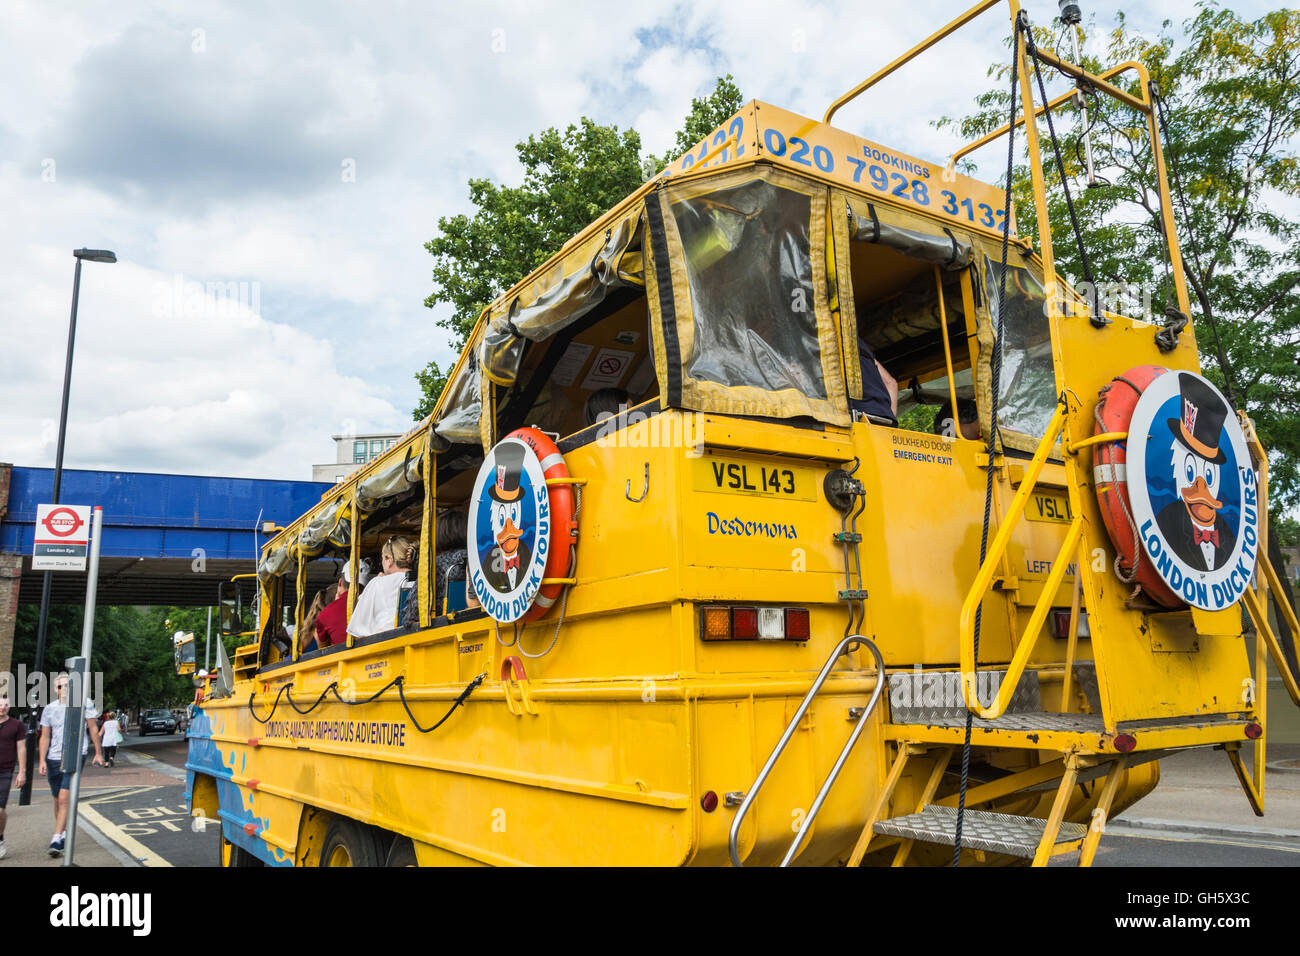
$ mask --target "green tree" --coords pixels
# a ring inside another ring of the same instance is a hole
[[[424,305],[451,304],[453,313],[437,323],[448,331],[453,348],[460,350],[483,309],[500,294],[550,258],[570,238],[639,187],[643,181],[719,125],[740,107],[741,96],[730,75],[719,79],[711,95],[693,100],[690,112],[676,138],[677,151],[658,158],[641,156],[641,138],[635,131],[602,126],[585,117],[562,132],[552,127],[516,146],[525,177],[518,187],[499,186],[487,179],[469,180],[470,198],[477,212],[439,218],[439,235],[424,245],[434,259],[433,277],[435,288]],[[418,421],[432,411],[451,371],[431,362],[415,375],[423,395],[413,414]]]
[[[1176,38],[1168,20],[1154,39],[1132,33],[1122,13],[1107,35],[1105,63],[1085,56],[1083,64],[1095,73],[1111,64],[1135,59],[1147,67],[1163,101],[1167,126],[1162,135],[1195,328],[1205,370],[1235,406],[1248,412],[1271,455],[1271,491],[1277,510],[1300,503],[1300,367],[1295,360],[1300,327],[1300,221],[1282,214],[1279,199],[1300,197],[1300,170],[1295,147],[1300,125],[1300,12],[1282,9],[1249,22],[1211,2],[1202,2]],[[1080,125],[1071,109],[1054,110],[1054,121],[1086,251],[1098,284],[1151,290],[1148,316],[1159,321],[1175,303],[1160,218],[1160,197],[1142,115],[1102,95],[1088,97],[1096,167],[1103,180],[1101,188],[1084,188]],[[1039,123],[1058,272],[1079,281],[1084,274],[1044,121]],[[973,138],[1006,124],[1009,92],[1004,84],[977,97],[977,112],[959,121],[941,120]],[[1012,180],[1021,233],[1038,241],[1023,135]],[[1069,49],[1051,30],[1037,29],[1035,40],[1044,49]],[[1009,67],[996,64],[988,73],[1007,84]],[[1137,94],[1136,79],[1118,84]],[[1049,97],[1067,89],[1059,79]]]
[[[718,79],[714,90],[709,96],[693,98],[690,110],[681,129],[677,132],[673,149],[658,157],[648,156],[644,164],[646,179],[656,175],[675,159],[690,150],[693,146],[720,126],[740,109],[744,102],[743,96],[732,75],[728,74]]]
[[[193,688],[189,679],[174,674],[172,635],[176,630],[194,631],[201,642],[206,620],[205,608],[145,608],[121,606],[97,606],[90,670],[103,675],[104,705],[137,709],[155,706],[174,706],[192,698]],[[62,671],[65,659],[80,653],[84,607],[76,605],[55,605],[50,608],[44,664],[45,672]],[[17,612],[13,658],[15,670],[20,663],[30,670],[34,665],[39,609],[36,605],[21,605]]]

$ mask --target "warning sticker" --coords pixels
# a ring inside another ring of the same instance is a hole
[[[562,386],[567,387],[572,385],[593,350],[593,346],[577,342],[571,342],[553,369],[551,376],[552,381]]]
[[[602,347],[597,353],[589,369],[586,377],[581,384],[582,388],[588,390],[617,386],[626,375],[635,352]]]

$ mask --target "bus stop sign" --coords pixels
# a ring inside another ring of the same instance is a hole
[[[86,567],[90,530],[91,507],[87,506],[40,504],[37,510],[37,518],[34,536],[33,570],[61,570],[84,571]]]

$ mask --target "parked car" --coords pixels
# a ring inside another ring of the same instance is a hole
[[[172,734],[176,732],[177,726],[176,721],[171,712],[165,709],[155,709],[146,711],[140,724],[139,735],[143,736],[153,732]]]

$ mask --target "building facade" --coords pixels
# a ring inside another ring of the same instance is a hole
[[[377,457],[386,449],[393,446],[401,436],[401,433],[370,433],[351,435],[331,435],[336,445],[335,462],[312,465],[312,481],[336,483],[341,481],[354,470]]]

